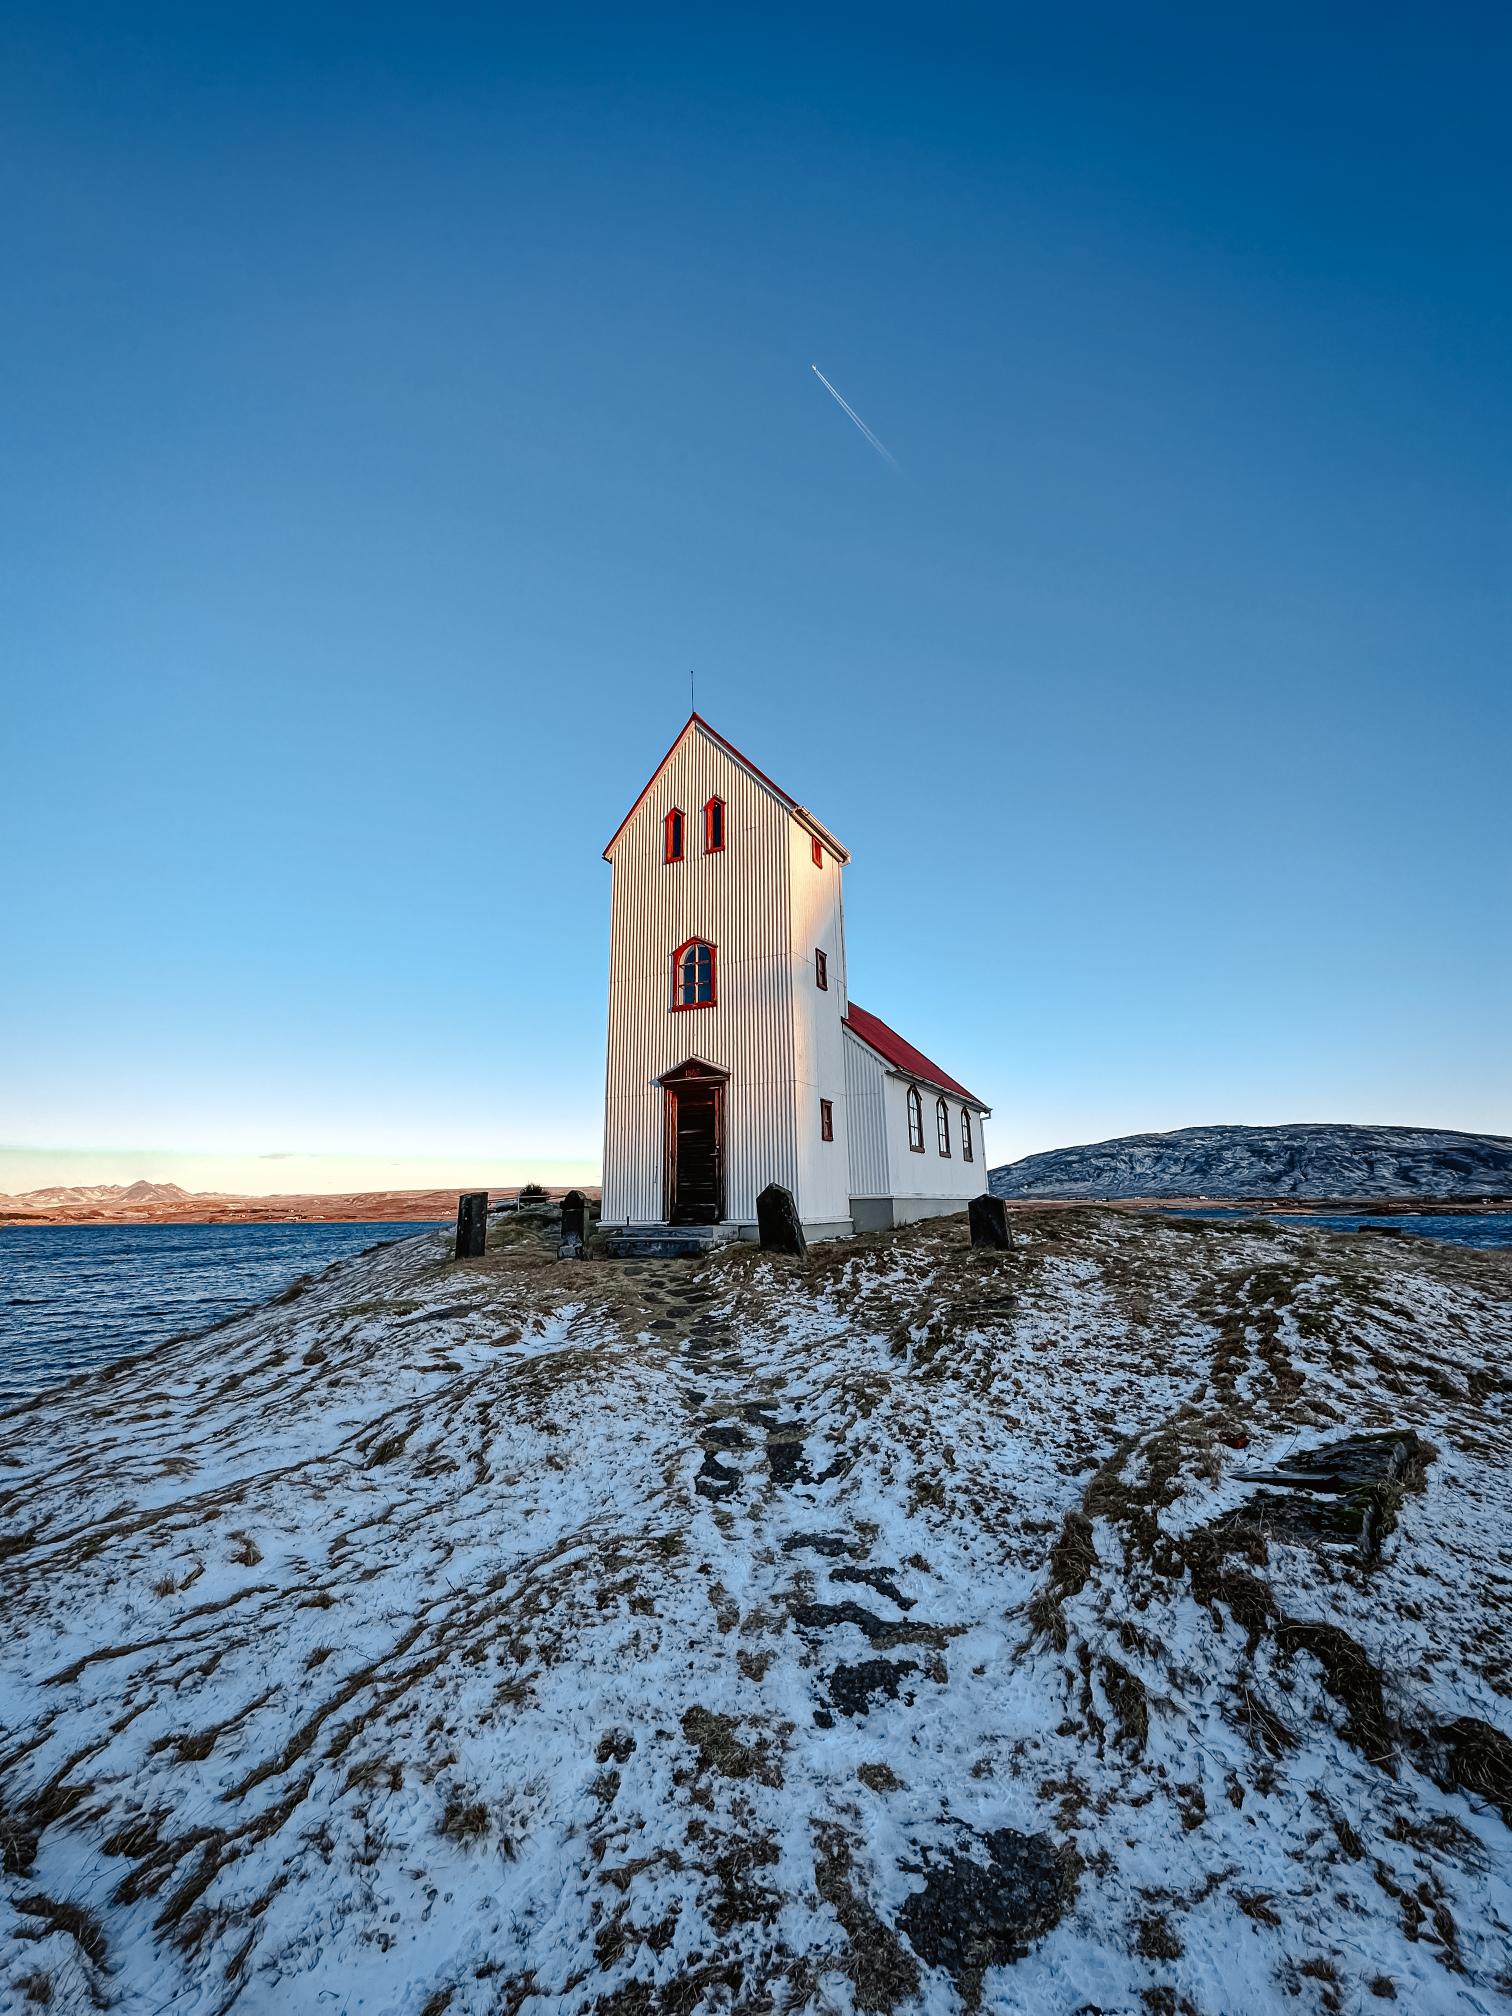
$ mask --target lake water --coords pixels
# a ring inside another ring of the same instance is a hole
[[[278,1293],[300,1275],[317,1274],[334,1261],[386,1241],[436,1229],[433,1223],[375,1223],[188,1225],[0,1226],[0,1407],[98,1364],[196,1329]]]
[[[1338,1231],[1391,1230],[1453,1244],[1481,1248],[1512,1248],[1512,1213],[1412,1214],[1367,1215],[1284,1213],[1258,1213],[1250,1209],[1187,1208],[1161,1214],[1172,1216],[1235,1219],[1266,1217],[1280,1225],[1310,1225]]]

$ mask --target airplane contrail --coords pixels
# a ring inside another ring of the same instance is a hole
[[[860,417],[822,372],[814,363],[811,368],[821,383],[878,454],[891,466],[898,467],[895,457]]]

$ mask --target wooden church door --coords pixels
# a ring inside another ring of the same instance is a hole
[[[689,1063],[663,1079],[665,1107],[666,1199],[667,1218],[671,1224],[715,1224],[724,1218],[724,1076],[707,1067]]]

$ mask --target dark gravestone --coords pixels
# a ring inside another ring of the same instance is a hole
[[[559,1259],[580,1259],[584,1257],[586,1231],[585,1227],[586,1201],[581,1193],[572,1190],[563,1198],[559,1247]]]
[[[455,1257],[459,1259],[479,1257],[484,1254],[487,1222],[488,1192],[460,1193],[458,1203]]]
[[[763,1250],[784,1253],[802,1257],[806,1255],[806,1241],[795,1201],[789,1190],[777,1184],[770,1184],[759,1194],[757,1201],[757,1210],[760,1245]]]
[[[975,1248],[1005,1250],[1011,1247],[1006,1201],[987,1192],[970,1199],[968,1210],[971,1246]]]

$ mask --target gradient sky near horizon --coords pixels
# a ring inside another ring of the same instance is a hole
[[[273,4],[0,10],[0,682],[0,1188],[149,1176],[253,1191],[592,1174],[600,1136],[609,881],[600,851],[686,715],[691,665],[701,712],[844,838],[854,995],[994,1103],[990,1156],[1203,1121],[1360,1120],[1512,1132],[1509,566],[1512,430],[1508,14],[1488,8],[622,10]],[[883,462],[815,380],[816,362],[897,459]]]

